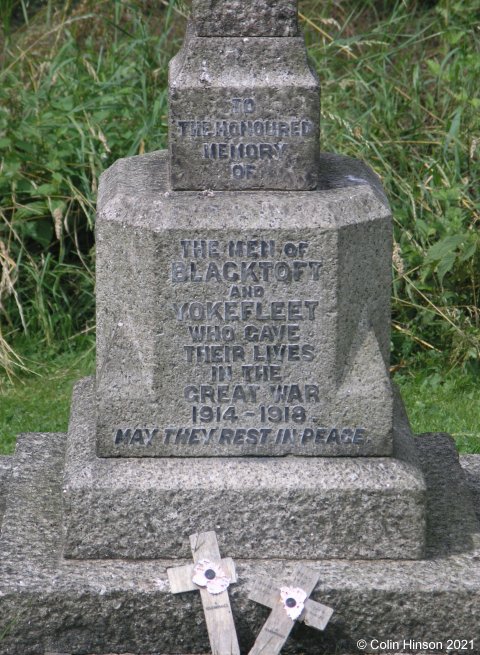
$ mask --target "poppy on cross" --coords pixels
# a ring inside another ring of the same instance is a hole
[[[306,624],[319,630],[325,630],[334,610],[309,598],[319,580],[319,573],[303,565],[298,565],[294,571],[292,576],[288,578],[288,584],[277,584],[261,579],[256,582],[249,595],[249,599],[273,609],[248,655],[258,655],[266,653],[274,655],[280,652],[292,629],[296,620],[302,621]]]
[[[230,583],[235,583],[237,579],[234,562],[231,558],[221,559],[219,548],[215,532],[212,531],[190,535],[190,541],[194,563],[179,567],[166,569],[168,576],[172,593],[176,594],[190,591],[199,590],[205,617],[212,655],[240,655],[239,647],[228,593],[228,587]]]

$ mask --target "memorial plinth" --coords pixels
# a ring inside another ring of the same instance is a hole
[[[85,381],[75,389],[64,480],[65,532],[65,557],[85,559],[114,558],[164,558],[189,556],[188,536],[192,529],[205,530],[213,526],[222,535],[223,543],[232,557],[304,559],[326,558],[353,559],[421,559],[425,553],[425,485],[421,474],[411,460],[385,457],[339,458],[302,457],[274,458],[230,457],[147,458],[133,460],[126,458],[99,458],[95,456],[95,428],[91,413],[94,402],[93,381]],[[397,403],[396,445],[400,450],[409,436],[408,426]]]
[[[48,652],[87,655],[94,653],[206,653],[210,648],[204,623],[198,619],[202,612],[200,598],[171,595],[168,583],[167,568],[191,562],[186,535],[180,537],[185,543],[185,556],[173,559],[65,559],[63,553],[63,505],[64,473],[67,440],[64,434],[30,434],[19,437],[11,475],[0,543],[0,624],[6,628],[0,647],[3,655],[43,655]],[[299,625],[283,651],[291,654],[328,655],[340,649],[341,653],[357,654],[356,641],[384,633],[396,640],[412,638],[430,640],[433,632],[438,641],[451,639],[453,633],[478,640],[478,604],[480,584],[478,525],[463,472],[451,441],[438,435],[418,439],[414,451],[419,470],[428,481],[427,496],[430,519],[426,534],[428,556],[422,560],[337,560],[331,552],[327,558],[302,561],[321,575],[312,598],[336,610],[324,634]],[[236,559],[237,583],[232,587],[231,601],[242,653],[247,653],[269,612],[247,598],[260,577],[275,580],[293,571],[299,560],[256,557],[254,542],[251,557]],[[277,539],[281,539],[282,524],[271,524]],[[141,498],[142,508],[149,505],[147,493]],[[122,498],[121,480],[118,481],[117,499]],[[228,555],[224,543],[220,541],[221,554]],[[358,523],[358,534],[363,533],[363,523]],[[85,470],[85,484],[92,472]],[[128,538],[138,542],[135,533]],[[134,506],[132,516],[139,510]]]
[[[387,368],[390,340],[389,286],[391,259],[391,223],[389,206],[376,195],[367,180],[374,176],[364,167],[363,185],[348,186],[349,159],[339,157],[319,163],[325,187],[333,179],[338,188],[301,192],[168,192],[166,152],[120,161],[102,177],[97,224],[97,454],[110,457],[287,455],[391,456],[393,427],[392,394]]]
[[[272,653],[357,653],[360,639],[372,653],[372,638],[390,639],[391,644],[436,640],[449,653],[459,637],[472,654],[480,647],[480,603],[479,466],[469,459],[467,481],[452,440],[441,433],[414,439],[401,400],[389,379],[391,212],[379,178],[363,162],[319,151],[319,87],[299,34],[295,0],[194,0],[188,34],[183,48],[170,67],[169,150],[118,160],[100,179],[97,226],[97,375],[75,385],[68,435],[21,435],[14,459],[0,462],[0,514],[4,513],[0,543],[0,651],[5,655],[120,653],[169,654],[205,652],[210,641],[214,655],[263,652],[273,633]],[[208,583],[199,594],[169,593],[195,589],[196,581],[184,577],[201,556],[213,558],[234,583],[218,603],[208,596]],[[293,618],[278,608],[278,580],[305,587],[293,591],[305,601],[305,612]],[[191,535],[204,535],[199,552]]]

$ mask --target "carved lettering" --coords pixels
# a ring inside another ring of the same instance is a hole
[[[177,321],[201,321],[212,320],[234,322],[254,319],[258,321],[295,321],[314,321],[316,317],[316,310],[319,305],[318,301],[307,300],[303,301],[291,300],[293,301],[273,301],[268,303],[261,301],[231,301],[189,302],[180,304],[174,303],[173,308]]]
[[[198,283],[216,283],[231,282],[243,284],[250,284],[270,282],[282,282],[319,281],[322,261],[312,261],[294,260],[292,261],[244,261],[240,262],[228,261],[220,266],[212,262],[205,264],[196,261],[186,262],[182,261],[172,262],[171,273],[171,280],[175,283],[185,283],[189,282]]]
[[[229,138],[261,137],[284,138],[288,137],[301,138],[307,136],[313,132],[314,128],[312,121],[305,119],[295,119],[288,121],[267,120],[259,119],[255,120],[247,119],[243,120],[218,120],[214,121],[180,120],[176,121],[178,137],[199,139],[208,138]],[[246,149],[245,143],[241,143],[237,146]],[[228,142],[222,145],[229,146]]]
[[[115,445],[127,445],[150,446],[159,433],[160,432],[159,428],[150,429],[132,428],[123,429],[119,428],[114,431],[114,441]]]
[[[114,441],[116,445],[148,446],[157,438],[161,439],[165,445],[179,445],[191,447],[219,444],[230,445],[240,447],[244,445],[265,445],[269,444],[305,446],[309,444],[364,444],[368,442],[367,429],[360,427],[351,427],[287,428],[280,428],[276,429],[261,427],[228,427],[169,427],[163,430],[156,428],[150,429],[129,427],[114,429]],[[201,394],[205,394],[205,401],[215,402],[218,393],[223,394],[228,392],[215,390],[211,393],[196,387],[186,387],[185,394],[189,398],[200,398]],[[275,410],[271,415],[289,410],[293,417],[295,409],[303,410],[301,407],[289,409],[272,406],[264,409],[268,411]],[[255,390],[251,389],[245,393],[250,394],[251,402],[255,402],[258,386]],[[234,392],[228,391],[229,397]],[[207,407],[212,412],[212,406]]]
[[[216,445],[239,450],[270,445],[284,452],[312,452],[368,444],[369,437],[364,426],[325,425],[322,418],[323,404],[329,402],[330,386],[322,387],[320,366],[310,367],[317,359],[318,339],[322,337],[317,324],[330,319],[322,303],[323,260],[311,243],[291,236],[282,242],[253,234],[251,238],[222,240],[197,235],[179,241],[178,257],[171,263],[169,274],[173,292],[171,315],[184,339],[179,356],[193,373],[192,378],[184,381],[178,392],[190,421],[165,428],[162,432],[134,427],[119,429],[114,434],[115,443],[135,447],[146,446],[159,437],[166,446],[193,449]],[[270,157],[274,152],[273,144],[251,143],[235,146],[235,157]],[[182,130],[192,130],[200,137],[209,132],[214,140],[216,126],[207,121],[184,124]],[[208,156],[227,157],[231,145],[219,140]],[[277,132],[301,133],[301,121],[275,125]],[[248,120],[235,122],[245,130],[266,130],[266,124]],[[239,98],[232,103],[232,110],[239,114],[248,113],[250,104]],[[218,129],[231,129],[222,123]]]

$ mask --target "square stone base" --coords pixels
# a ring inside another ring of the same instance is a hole
[[[97,458],[95,451],[95,423],[91,409],[94,404],[94,380],[88,379],[78,383],[74,393],[68,442],[64,484],[64,497],[66,537],[64,551],[66,557],[78,559],[114,558],[149,559],[190,556],[189,534],[215,529],[222,537],[224,547],[230,556],[238,558],[337,559],[420,559],[425,553],[425,486],[421,472],[408,461],[385,457],[372,458],[264,457],[201,458]],[[409,431],[398,406],[396,417],[396,441],[409,441]]]
[[[29,434],[18,439],[0,542],[0,650],[3,655],[41,655],[48,653],[90,654],[95,653],[195,653],[210,652],[198,593],[173,595],[169,591],[166,568],[183,564],[187,560],[68,560],[63,557],[63,477],[67,437],[62,434]],[[310,655],[358,653],[357,640],[389,639],[400,642],[407,639],[440,641],[445,645],[438,652],[446,653],[447,639],[475,640],[471,653],[480,653],[480,556],[475,515],[464,477],[451,441],[440,434],[418,439],[418,456],[427,484],[429,558],[422,561],[357,561],[318,559],[304,563],[319,570],[322,576],[313,597],[336,610],[324,634],[300,624],[294,628],[283,652]],[[229,589],[242,653],[248,652],[269,611],[247,599],[252,582],[260,574],[282,581],[296,564],[291,558],[262,560],[236,559],[239,582]],[[223,556],[231,555],[221,529],[217,532]],[[362,652],[380,652],[371,648]],[[106,528],[110,517],[105,515]]]

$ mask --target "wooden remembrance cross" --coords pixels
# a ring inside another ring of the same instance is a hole
[[[174,594],[197,590],[200,592],[211,648],[212,655],[240,655],[239,647],[227,588],[229,583],[233,583],[237,581],[234,561],[230,558],[221,559],[216,535],[214,531],[190,535],[190,541],[194,563],[188,565],[167,570],[171,590]]]
[[[249,595],[249,599],[273,609],[248,655],[274,655],[280,652],[290,633],[296,620],[303,621],[305,624],[320,630],[324,630],[333,613],[332,609],[310,599],[310,595],[313,591],[319,579],[319,573],[303,565],[298,565],[287,584],[275,586],[270,580],[258,580]]]

